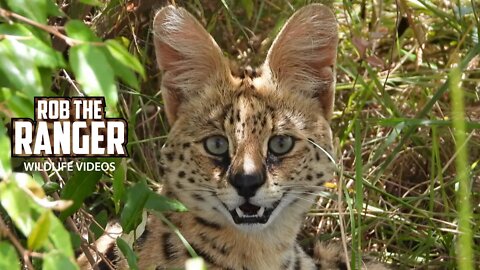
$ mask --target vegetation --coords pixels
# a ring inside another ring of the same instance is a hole
[[[158,212],[185,210],[181,204],[152,192],[161,186],[157,163],[157,155],[168,130],[164,121],[158,83],[160,76],[155,64],[150,25],[154,11],[166,3],[150,0],[34,0],[0,0],[0,179],[0,269],[75,269],[74,250],[85,250],[88,243],[81,235],[92,241],[100,236],[109,220],[118,218],[128,233],[140,222],[143,208]],[[332,189],[321,193],[321,198],[308,217],[302,236],[306,248],[318,239],[326,241],[339,240],[352,246],[352,269],[359,269],[361,254],[367,253],[400,269],[480,269],[480,2],[460,0],[323,1],[333,9],[339,21],[340,42],[338,54],[336,108],[332,125],[338,148],[338,176]],[[129,158],[95,159],[116,163],[116,171],[96,172],[24,172],[21,158],[11,158],[8,129],[11,118],[33,117],[33,96],[78,96],[106,96],[108,115],[125,117],[129,124]],[[295,9],[313,1],[295,0],[189,0],[177,2],[199,18],[231,59],[237,60],[240,66],[256,66],[264,59],[265,53],[278,30]],[[135,259],[129,246],[123,241],[120,245],[134,269]]]

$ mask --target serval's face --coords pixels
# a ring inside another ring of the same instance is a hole
[[[183,9],[165,9],[157,15],[154,25],[157,60],[163,72],[162,91],[168,119],[173,126],[162,152],[162,162],[165,169],[164,179],[167,190],[181,201],[204,222],[220,224],[231,224],[247,231],[257,231],[273,224],[289,226],[301,223],[300,217],[312,205],[316,193],[326,180],[331,179],[334,169],[330,155],[332,151],[332,141],[329,123],[333,104],[334,73],[337,39],[336,22],[329,10],[321,5],[313,6],[300,10],[289,20],[274,42],[258,77],[242,79],[232,76],[226,61],[217,45],[194,18]]]

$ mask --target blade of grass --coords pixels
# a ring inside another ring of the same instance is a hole
[[[362,228],[363,198],[363,170],[362,147],[362,143],[361,124],[358,118],[355,122],[355,129],[354,127],[355,135],[355,207],[357,216],[356,219],[356,226],[353,230],[353,236],[352,259],[352,269],[361,269],[362,233]]]
[[[473,270],[473,245],[472,230],[470,222],[472,219],[472,213],[470,197],[471,184],[470,181],[470,169],[468,163],[468,155],[467,151],[468,147],[458,148],[466,142],[464,99],[463,90],[461,87],[461,72],[459,68],[454,68],[449,75],[452,103],[452,118],[454,129],[454,135],[458,154],[455,160],[458,185],[457,193],[458,229],[460,232],[457,242],[457,257],[458,269],[463,270]]]
[[[235,15],[226,1],[227,0],[221,0],[222,3],[224,7],[229,15],[237,25],[240,29],[241,31],[248,40],[249,36],[245,30],[246,30],[245,26],[239,21],[236,15]]]

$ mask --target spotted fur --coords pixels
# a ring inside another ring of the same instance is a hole
[[[169,218],[199,255],[205,259],[209,269],[253,270],[283,269],[288,270],[347,269],[341,250],[325,248],[326,252],[316,250],[317,260],[308,257],[296,241],[304,216],[315,200],[315,194],[334,173],[332,136],[329,124],[333,109],[336,51],[338,41],[336,21],[330,9],[318,4],[313,4],[300,9],[290,18],[273,43],[256,77],[245,76],[241,78],[233,75],[219,47],[195,18],[184,9],[171,6],[160,9],[154,20],[154,39],[158,65],[162,72],[162,91],[166,115],[171,127],[167,141],[161,150],[164,192],[184,203],[190,211],[186,213],[172,213]],[[150,215],[143,235],[134,245],[140,269],[161,269],[182,268],[190,255],[177,235],[154,215]],[[247,203],[255,208],[273,209],[266,223],[236,223],[231,211]],[[269,140],[276,135],[287,135],[294,139],[294,147],[285,154],[275,155],[269,148]],[[222,136],[228,139],[228,152],[221,156],[212,155],[205,147],[205,140],[212,136]],[[124,261],[119,263],[118,268],[127,268]]]

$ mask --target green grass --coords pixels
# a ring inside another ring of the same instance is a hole
[[[453,68],[449,75],[452,103],[452,115],[454,131],[454,136],[456,140],[456,150],[458,154],[455,160],[456,168],[456,173],[458,180],[458,186],[456,192],[458,219],[458,228],[459,234],[457,244],[457,262],[460,269],[474,269],[473,260],[473,249],[472,227],[470,223],[472,219],[470,191],[471,184],[470,177],[470,170],[468,162],[468,151],[466,147],[465,121],[464,100],[463,90],[461,87],[461,71],[457,68]]]

